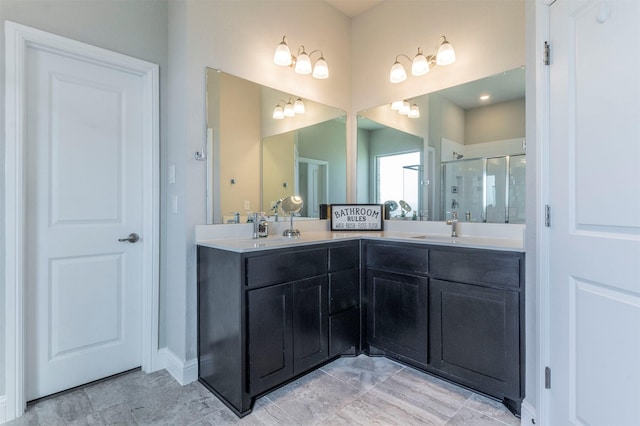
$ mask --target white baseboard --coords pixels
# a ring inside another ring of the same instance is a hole
[[[0,424],[2,424],[6,422],[7,421],[6,416],[6,410],[7,398],[4,394],[3,396],[0,396]]]
[[[182,360],[170,350],[167,348],[163,348],[158,351],[158,364],[167,370],[182,386],[192,382],[196,381],[198,377],[198,364],[196,359],[185,361]]]
[[[521,405],[521,426],[533,426],[538,424],[537,417],[536,408],[531,405],[526,399]]]

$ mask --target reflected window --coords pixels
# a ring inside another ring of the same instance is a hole
[[[376,180],[377,186],[376,202],[381,204],[387,201],[395,201],[397,204],[402,199],[410,206],[412,210],[417,211],[419,207],[419,196],[420,180],[419,166],[421,162],[421,153],[418,151],[405,153],[380,156],[376,156]],[[391,213],[391,216],[400,216],[409,213],[401,208]]]

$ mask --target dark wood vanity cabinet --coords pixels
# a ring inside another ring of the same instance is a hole
[[[248,253],[239,253],[198,246],[198,342],[199,380],[241,417],[250,412],[255,397],[343,353],[357,354],[360,349],[360,314],[359,241],[316,245]]]
[[[524,394],[524,334],[523,329],[524,285],[524,255],[520,253],[480,250],[434,249],[430,253],[430,288],[429,292],[430,366],[442,376],[487,394],[500,398],[512,411],[519,412],[521,400]]]
[[[417,244],[368,241],[363,246],[366,270],[366,305],[366,348],[369,354],[389,356],[500,399],[514,412],[519,412],[524,388],[524,311],[524,257],[523,253]]]
[[[502,400],[513,412],[519,412],[524,392],[524,253],[362,239],[242,253],[198,246],[198,342],[199,380],[240,416],[248,414],[256,397],[340,355],[365,353],[390,357]]]

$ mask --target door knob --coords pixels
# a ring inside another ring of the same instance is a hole
[[[120,242],[126,242],[133,243],[137,242],[140,238],[138,234],[134,233],[132,233],[126,238],[121,238],[117,240]]]

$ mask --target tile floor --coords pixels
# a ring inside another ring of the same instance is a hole
[[[24,416],[7,424],[12,425],[191,425],[195,426],[218,425],[425,425],[465,425],[492,426],[519,425],[520,421],[499,403],[487,398],[384,358],[372,358],[362,355],[355,358],[341,358],[257,400],[253,413],[242,419],[238,418],[198,382],[181,387],[165,370],[146,375],[138,370],[31,404]]]

